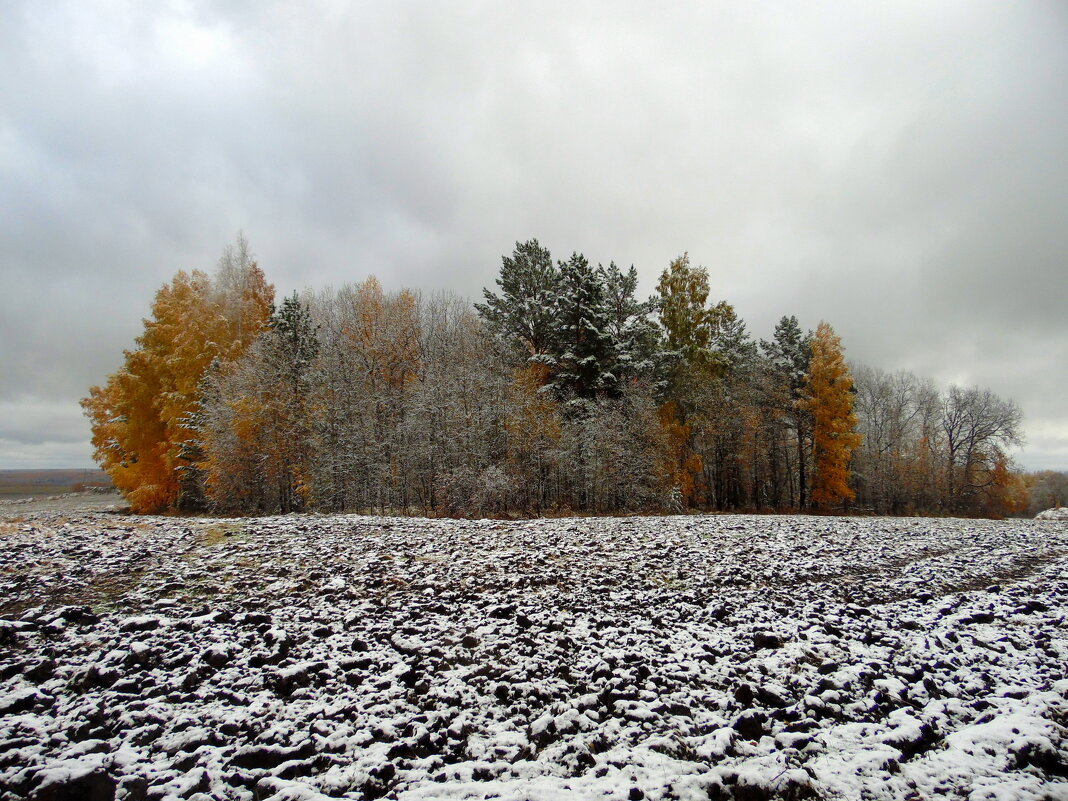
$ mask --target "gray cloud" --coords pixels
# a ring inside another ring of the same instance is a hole
[[[683,250],[710,269],[717,297],[732,301],[757,336],[768,336],[777,317],[794,313],[810,328],[823,318],[835,325],[854,360],[893,369],[910,368],[942,382],[980,383],[1021,402],[1029,423],[1024,465],[1068,469],[1068,410],[1064,407],[1068,231],[1061,221],[1068,194],[1068,11],[1059,3],[695,4],[665,9],[616,4],[541,4],[526,12],[495,4],[335,4],[15,4],[0,32],[0,338],[0,403],[11,420],[0,434],[0,467],[88,461],[89,445],[76,400],[118,366],[157,288],[178,269],[209,269],[240,228],[281,291],[379,276],[387,286],[451,287],[475,296],[516,240],[537,236],[561,258],[573,250],[637,266],[649,292],[660,269]]]

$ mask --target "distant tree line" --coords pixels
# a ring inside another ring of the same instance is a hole
[[[987,391],[952,387],[944,393],[914,375],[848,367],[839,338],[827,322],[805,332],[793,316],[780,319],[770,340],[754,341],[729,303],[711,301],[708,273],[681,255],[662,272],[653,298],[638,298],[636,270],[590,263],[581,253],[559,262],[534,239],[503,258],[496,286],[476,305],[451,293],[385,292],[375,277],[335,290],[288,296],[278,306],[243,237],[224,253],[215,276],[180,273],[157,293],[150,318],[121,369],[82,401],[92,426],[96,458],[138,512],[205,509],[245,513],[346,510],[461,515],[592,513],[701,510],[802,510],[1005,515],[1026,509],[1029,489],[1010,463],[1005,449],[1020,440],[1020,409]]]
[[[1028,487],[1022,477],[1012,467],[1004,449],[1021,441],[1022,413],[1017,405],[986,390],[953,386],[942,392],[931,382],[907,372],[890,373],[860,366],[854,370],[855,404],[864,445],[854,454],[852,486],[856,489],[858,504],[881,513],[907,514],[932,512],[998,516],[1025,512],[1029,505]]]
[[[1047,470],[1028,473],[1023,476],[1029,500],[1026,511],[1029,516],[1033,516],[1043,511],[1053,508],[1068,506],[1068,472],[1060,472]]]

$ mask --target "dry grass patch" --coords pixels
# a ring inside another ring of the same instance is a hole
[[[20,532],[22,527],[21,521],[17,520],[5,521],[0,522],[0,536],[9,536]]]
[[[225,542],[230,538],[245,533],[242,524],[227,523],[211,524],[199,532],[198,544],[208,547],[212,547],[220,545]]]

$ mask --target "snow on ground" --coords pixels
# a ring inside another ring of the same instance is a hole
[[[1068,521],[1068,507],[1056,507],[1044,511],[1036,515],[1036,519],[1045,520]]]
[[[321,515],[236,521],[11,510],[0,521],[0,799],[406,799],[928,799],[1068,799],[1068,525],[1059,522],[722,516],[498,522]]]

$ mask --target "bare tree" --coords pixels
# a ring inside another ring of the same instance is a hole
[[[1005,448],[1022,443],[1022,414],[1015,402],[1003,399],[986,390],[975,387],[966,389],[953,385],[943,398],[940,426],[944,437],[945,491],[948,510],[958,512],[969,511],[978,493],[991,484],[991,471],[998,456],[1002,456]]]

